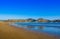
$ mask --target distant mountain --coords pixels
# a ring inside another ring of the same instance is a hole
[[[0,21],[9,22],[60,22],[60,20],[59,19],[55,20],[51,20],[40,18],[39,17],[36,21],[36,19],[29,18],[27,19],[12,19],[4,20],[0,20]]]
[[[36,20],[39,22],[51,22],[51,21],[46,19],[40,18]]]
[[[51,22],[60,22],[60,20],[54,20]]]

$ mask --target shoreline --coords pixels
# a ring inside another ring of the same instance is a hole
[[[25,29],[14,26],[9,25],[7,21],[7,23],[5,22],[0,22],[0,35],[1,33],[0,38],[3,39],[60,39],[58,37],[54,36],[48,36],[42,33],[37,33],[33,31],[29,31]],[[1,37],[1,35],[2,35],[2,36]]]
[[[28,30],[26,31],[31,31],[35,33],[35,32],[38,33],[41,33],[46,34],[51,36],[55,36],[59,37],[60,35],[51,34],[44,32],[37,31],[37,32],[35,31],[37,30],[30,30],[24,27],[19,27],[22,26],[14,23],[9,25],[14,26],[18,28],[22,28]]]

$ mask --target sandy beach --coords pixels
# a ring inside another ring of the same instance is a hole
[[[54,36],[49,36],[45,34],[41,33],[36,33],[28,31],[24,29],[15,27],[8,24],[8,22],[0,22],[0,39],[60,39],[58,37]]]

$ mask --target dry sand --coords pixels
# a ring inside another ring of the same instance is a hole
[[[60,39],[58,37],[54,36],[49,36],[45,34],[40,33],[40,34],[28,31],[24,29],[15,27],[14,26],[10,26],[7,22],[0,22],[0,39]]]

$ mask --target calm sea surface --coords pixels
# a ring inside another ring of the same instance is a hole
[[[15,26],[25,28],[28,30],[33,30],[34,31],[41,32],[53,35],[59,35],[60,37],[60,23],[44,23],[32,22],[19,22],[15,23]]]

